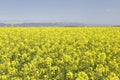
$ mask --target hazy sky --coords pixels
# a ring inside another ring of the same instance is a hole
[[[26,21],[41,22],[79,22],[93,24],[120,24],[120,0],[0,0],[0,22],[22,22]]]

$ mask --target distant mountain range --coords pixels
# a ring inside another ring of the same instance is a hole
[[[93,24],[89,24],[79,23],[65,22],[58,22],[54,23],[22,23],[16,24],[18,23],[14,24],[15,28],[16,27],[18,26],[20,27],[24,27],[37,26],[35,27],[44,26],[102,26],[104,25],[100,25],[96,24],[97,25]],[[8,26],[8,27],[12,26],[13,24],[10,24],[0,23],[0,26]],[[107,25],[105,26],[109,26],[111,25]]]
[[[0,23],[0,26],[11,26],[11,24],[8,24]]]
[[[14,24],[14,26],[27,26],[25,27],[29,26],[27,27],[32,26],[83,26],[87,24],[79,23],[67,23],[61,22],[57,22],[55,23],[24,23]],[[0,23],[0,26],[11,26],[13,24],[10,24]]]

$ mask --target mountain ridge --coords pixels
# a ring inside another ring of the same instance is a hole
[[[112,25],[108,25],[94,24],[88,24],[75,22],[53,22],[55,23],[51,22],[40,22],[42,23],[38,22],[34,23],[36,22],[29,22],[27,23],[20,23],[10,24],[4,23],[0,23],[0,26],[7,26],[8,27],[13,26],[18,27],[16,26],[23,27],[29,27],[34,26],[38,27],[43,26],[114,26]]]

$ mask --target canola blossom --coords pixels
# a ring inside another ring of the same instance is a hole
[[[48,28],[34,28],[36,27],[28,28],[15,28],[11,27],[13,28],[0,28],[0,80],[120,80],[120,28],[118,27],[78,27],[74,28],[70,27],[66,28],[56,28],[52,27]]]

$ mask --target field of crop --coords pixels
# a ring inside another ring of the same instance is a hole
[[[82,28],[84,27],[78,28],[36,28],[32,27],[34,28],[0,28],[0,80],[120,80],[120,28],[118,27],[97,27],[99,28],[94,27],[86,28],[88,27]]]

